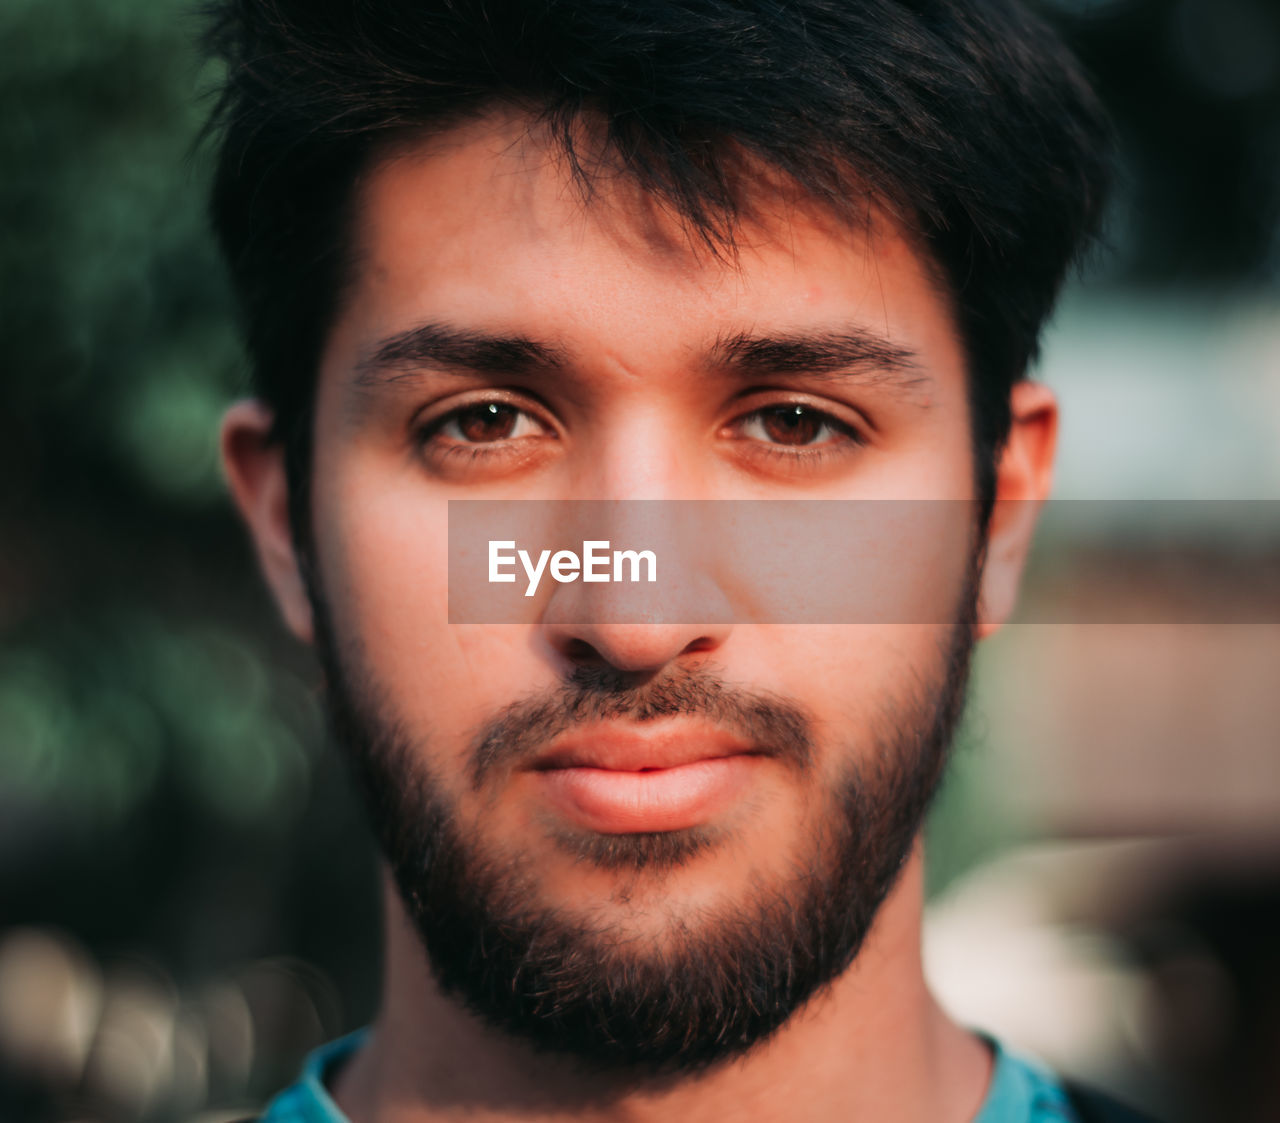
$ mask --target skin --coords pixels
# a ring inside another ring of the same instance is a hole
[[[912,242],[883,215],[852,231],[779,186],[764,192],[730,262],[692,248],[680,225],[622,179],[608,182],[585,204],[553,152],[517,111],[498,111],[428,143],[403,146],[368,172],[359,192],[356,275],[323,352],[317,395],[313,506],[316,564],[342,642],[357,651],[398,720],[413,732],[460,820],[490,854],[528,857],[539,899],[660,947],[677,921],[696,922],[699,906],[743,895],[753,882],[776,883],[811,833],[819,796],[876,713],[937,663],[940,627],[889,623],[838,625],[632,623],[616,619],[579,584],[549,587],[525,624],[447,623],[447,500],[460,498],[867,499],[974,498],[964,357],[948,299]],[[991,1071],[986,1046],[948,1019],[929,996],[921,970],[922,854],[919,842],[853,966],[760,1049],[694,1077],[648,1081],[589,1073],[489,1029],[436,989],[394,889],[387,885],[385,992],[370,1044],[337,1076],[334,1098],[355,1123],[468,1119],[968,1120],[979,1110]],[[753,769],[744,795],[714,813],[725,842],[670,872],[607,870],[576,861],[556,842],[544,792],[528,772],[510,772],[478,793],[467,783],[467,743],[476,726],[531,690],[546,690],[580,664],[605,664],[644,677],[705,663],[733,685],[776,693],[807,707],[823,734],[814,768],[802,777],[766,759]],[[997,499],[982,578],[980,635],[990,635],[1011,613],[1038,506],[1049,490],[1057,409],[1047,389],[1026,381],[1012,391],[1013,429],[998,464]],[[222,439],[227,476],[286,624],[304,642],[312,639],[311,612],[289,534],[282,452],[267,439],[272,415],[260,402],[240,402],[227,413]],[[853,327],[913,353],[912,384],[861,371],[842,378],[793,373],[742,383],[707,364],[717,335],[840,332]],[[400,364],[389,378],[371,378],[369,362],[384,340],[425,323],[548,341],[567,357],[557,371],[516,375]],[[906,529],[883,543],[893,565],[927,572],[941,617],[963,578],[964,541],[940,549]],[[466,440],[468,429],[440,421],[452,410],[490,400],[529,411],[503,440]],[[803,449],[776,439],[756,410],[796,401],[836,419]]]

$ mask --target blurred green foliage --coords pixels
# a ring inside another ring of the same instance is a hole
[[[240,635],[215,624],[163,620],[147,606],[113,605],[93,620],[53,620],[36,644],[7,649],[0,664],[0,782],[11,799],[62,808],[109,829],[137,810],[156,786],[167,750],[182,746],[173,763],[181,797],[233,822],[255,821],[269,814],[290,821],[306,797],[310,759],[321,742],[318,706],[310,690],[293,675],[271,669]]]
[[[72,933],[103,963],[142,956],[188,988],[257,958],[289,950],[340,981],[346,1018],[371,996],[377,935],[371,858],[339,763],[321,754],[324,739],[312,668],[282,634],[224,494],[216,453],[219,415],[245,381],[230,296],[204,217],[210,154],[197,143],[218,71],[198,57],[194,5],[147,0],[1,0],[0,19],[0,349],[7,361],[0,396],[0,803],[0,927],[23,922]],[[263,1055],[261,1084],[238,1089],[261,1094],[297,1057]],[[354,907],[320,923],[334,885]],[[0,1071],[0,1116],[13,1106]],[[32,1119],[57,1111],[27,1104]]]
[[[220,493],[214,450],[217,417],[237,378],[237,353],[225,282],[205,228],[201,201],[205,162],[193,148],[204,111],[198,91],[215,75],[202,74],[184,7],[147,0],[63,0],[36,3],[9,0],[1,7],[0,146],[5,171],[0,180],[0,275],[3,292],[0,343],[11,367],[6,389],[10,417],[25,428],[18,482],[41,504],[89,470],[103,473],[136,503],[136,490],[172,502],[213,504]]]
[[[0,95],[7,110],[0,118],[3,314],[0,345],[9,362],[0,442],[8,488],[0,507],[6,526],[0,618],[9,634],[0,655],[0,783],[8,799],[32,807],[66,808],[106,828],[144,807],[167,767],[180,777],[183,795],[239,821],[279,810],[305,797],[306,759],[319,740],[315,707],[297,681],[266,662],[256,640],[205,614],[212,604],[201,588],[230,581],[227,596],[242,598],[245,578],[226,548],[200,551],[200,539],[239,540],[227,517],[216,453],[217,419],[241,378],[227,287],[202,215],[207,158],[195,145],[205,111],[201,93],[215,78],[195,54],[189,8],[145,0],[8,3],[0,9]],[[174,592],[161,604],[156,595],[167,584]]]

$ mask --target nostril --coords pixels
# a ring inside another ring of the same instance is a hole
[[[694,654],[712,650],[718,645],[717,640],[713,637],[708,635],[704,635],[692,641],[683,649],[682,654]]]
[[[596,648],[586,641],[579,638],[570,638],[563,644],[562,651],[565,657],[577,663],[586,664],[600,664],[606,661]]]

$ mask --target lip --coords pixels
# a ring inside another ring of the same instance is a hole
[[[551,748],[533,761],[530,768],[540,771],[582,767],[623,772],[639,772],[668,769],[733,756],[759,753],[755,746],[716,727],[677,720],[647,723],[642,726],[599,723],[577,728],[571,733],[555,740]]]
[[[714,727],[693,725],[687,722],[664,722],[642,727],[599,724],[574,730],[530,765],[541,794],[559,814],[582,827],[602,833],[658,832],[685,829],[706,823],[741,797],[763,755],[753,746]]]

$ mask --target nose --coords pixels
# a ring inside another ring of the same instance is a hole
[[[656,583],[577,582],[558,586],[544,608],[540,626],[547,642],[570,666],[606,666],[639,676],[651,676],[669,665],[701,659],[723,646],[732,630],[730,605],[718,580],[715,543],[708,541],[708,494],[701,473],[687,456],[688,433],[678,418],[651,402],[638,401],[613,416],[607,440],[601,438],[590,461],[590,484],[582,489],[598,499],[570,501],[565,514],[584,534],[572,537],[607,540],[626,550],[651,551],[656,555]]]
[[[640,676],[651,676],[669,665],[704,658],[724,645],[732,630],[732,608],[722,586],[717,544],[709,539],[715,520],[708,515],[717,502],[706,498],[683,498],[691,493],[691,475],[679,476],[677,456],[657,455],[641,441],[617,441],[600,476],[609,482],[610,499],[568,501],[562,516],[574,525],[573,541],[588,539],[607,542],[624,550],[654,554],[654,582],[578,581],[557,586],[543,609],[541,628],[545,639],[561,659],[573,666],[605,666]],[[645,457],[624,454],[639,449],[649,451]]]
[[[651,576],[653,581],[579,581],[558,585],[543,609],[541,626],[546,639],[561,658],[575,665],[605,665],[628,673],[651,674],[676,661],[705,656],[723,645],[732,631],[732,608],[717,578],[715,544],[706,540],[711,523],[705,501],[655,500],[570,502],[571,516],[587,538],[606,539],[652,556],[654,565],[629,570],[632,576]],[[626,577],[629,567],[615,565],[606,577]]]
[[[666,667],[705,657],[723,644],[732,630],[729,622],[650,623],[611,619],[599,612],[567,612],[563,603],[550,605],[543,621],[543,632],[552,648],[568,663],[574,666],[607,666],[624,672],[647,677],[662,671]]]

